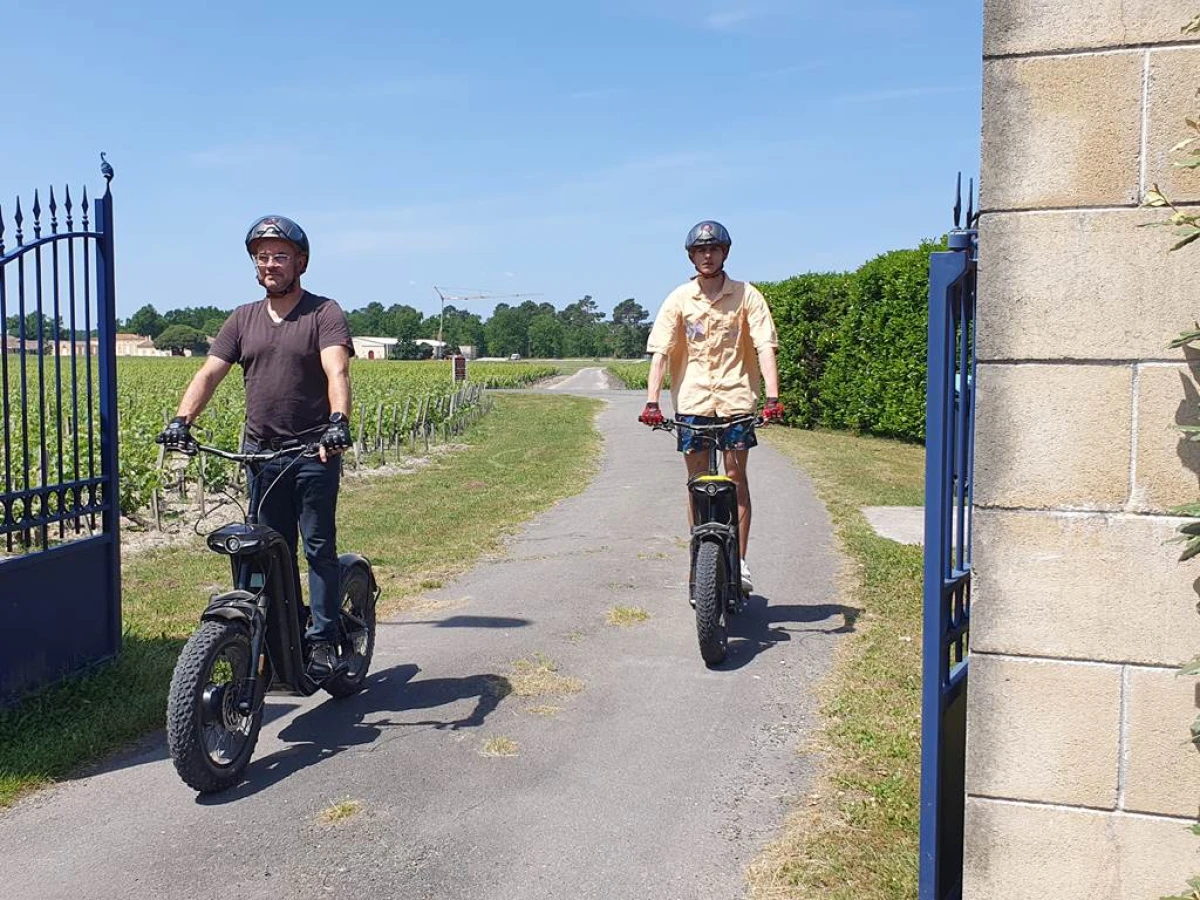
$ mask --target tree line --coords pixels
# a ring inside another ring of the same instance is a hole
[[[421,359],[433,354],[429,346],[415,343],[418,339],[436,339],[440,328],[449,353],[470,346],[478,356],[509,356],[513,354],[536,358],[593,357],[641,358],[650,331],[649,313],[631,297],[617,304],[609,321],[589,294],[559,310],[548,302],[526,301],[514,307],[500,302],[486,321],[476,313],[446,305],[443,320],[440,314],[425,315],[407,304],[384,305],[375,301],[360,309],[346,311],[352,336],[391,337],[399,341],[392,351],[393,359]],[[118,324],[118,330],[151,337],[158,349],[204,353],[231,311],[208,306],[173,309],[161,314],[149,303]]]

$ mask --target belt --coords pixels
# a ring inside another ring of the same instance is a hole
[[[260,440],[250,439],[260,450],[264,449],[273,451],[277,451],[291,448],[301,446],[304,442],[299,439],[293,438],[272,438]]]

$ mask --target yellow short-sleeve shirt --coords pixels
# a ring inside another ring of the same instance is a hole
[[[778,339],[771,313],[761,292],[753,284],[728,279],[718,297],[711,301],[703,294],[696,278],[679,286],[669,294],[658,313],[647,343],[647,353],[663,353],[667,358],[675,414],[718,416],[731,416],[753,412],[756,407],[760,376],[757,355],[762,348],[778,348]]]

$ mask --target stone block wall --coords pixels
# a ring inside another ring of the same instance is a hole
[[[1200,114],[1200,40],[1180,30],[1200,9],[1200,0],[985,0],[984,125],[982,164],[972,656],[969,696],[964,898],[1149,899],[1181,891],[1187,878],[1200,872],[1200,840],[1186,830],[1200,815],[1200,754],[1185,738],[1200,708],[1197,680],[1175,675],[1178,664],[1200,653],[1200,561],[1180,565],[1170,507],[1200,498],[1200,445],[1182,441],[1176,424],[1200,424],[1200,355],[1165,349],[1168,341],[1200,319],[1200,244],[1169,255],[1170,232],[1137,226],[1163,217],[1137,206],[1154,182],[1176,201],[1200,202],[1200,175],[1174,169],[1167,150],[1188,134],[1182,119]]]

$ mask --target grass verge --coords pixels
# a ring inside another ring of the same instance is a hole
[[[922,505],[924,449],[919,446],[834,432],[772,429],[767,440],[807,470],[832,518],[840,544],[852,563],[843,581],[844,603],[862,609],[857,632],[841,647],[832,675],[822,689],[822,727],[816,741],[825,758],[821,779],[807,805],[790,816],[783,833],[748,870],[750,894],[756,900],[851,900],[907,900],[917,893],[920,739],[922,548],[901,545],[876,535],[859,510],[866,505]]]
[[[541,510],[585,487],[594,471],[599,447],[592,422],[599,402],[574,396],[497,395],[495,410],[461,440],[460,451],[441,454],[414,474],[344,482],[339,499],[339,549],[364,553],[373,563],[383,592],[384,614],[414,600],[420,591],[470,567],[481,555],[498,551],[504,537]],[[139,554],[123,564],[124,649],[119,659],[91,676],[57,685],[0,714],[0,809],[18,797],[98,759],[163,726],[168,685],[178,653],[210,594],[228,587],[228,561],[202,549],[199,537],[191,545]]]

